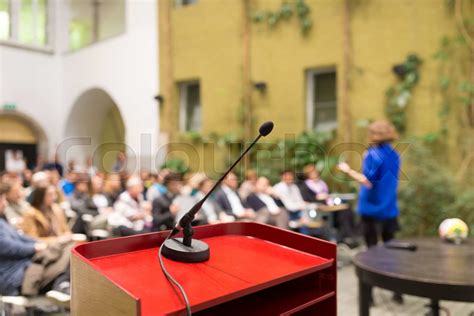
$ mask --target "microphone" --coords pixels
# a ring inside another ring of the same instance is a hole
[[[269,121],[262,124],[259,129],[259,135],[255,139],[246,149],[240,156],[229,168],[221,177],[215,184],[209,192],[196,204],[183,216],[175,226],[171,232],[168,238],[170,238],[177,234],[179,231],[191,224],[196,214],[201,208],[204,203],[213,192],[220,184],[225,178],[240,161],[247,153],[258,141],[262,136],[264,137],[271,133],[273,129],[274,125],[272,121]]]

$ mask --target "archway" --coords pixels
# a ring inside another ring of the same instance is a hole
[[[88,158],[93,157],[93,162],[95,167],[100,170],[110,171],[115,161],[117,154],[125,150],[125,126],[119,109],[116,103],[110,95],[104,90],[98,88],[94,88],[86,91],[79,96],[73,106],[68,117],[64,134],[66,138],[62,143],[59,150],[62,157],[62,162],[70,162],[72,159],[78,166],[84,166]]]
[[[41,126],[28,116],[20,112],[14,111],[6,111],[0,110],[0,129],[2,132],[0,135],[0,171],[5,170],[7,159],[11,158],[13,152],[19,152],[26,161],[27,167],[34,168],[38,161],[38,157],[46,158],[48,153],[48,143],[46,134]]]

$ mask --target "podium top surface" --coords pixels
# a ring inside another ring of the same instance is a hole
[[[186,263],[176,262],[163,258],[165,265],[170,273],[185,289],[194,311],[201,310],[305,275],[332,266],[334,259],[319,256],[309,252],[279,243],[278,239],[273,241],[259,237],[248,235],[243,231],[232,234],[232,230],[222,234],[209,234],[208,231],[218,229],[212,226],[196,227],[196,237],[208,243],[211,253],[209,261],[199,263]],[[161,270],[157,254],[160,242],[154,244],[148,242],[136,247],[123,245],[135,240],[139,241],[141,237],[136,235],[121,243],[124,237],[109,242],[108,249],[102,256],[97,250],[89,250],[95,243],[85,244],[82,249],[76,248],[74,253],[84,256],[83,260],[133,297],[140,301],[141,315],[173,314],[184,309],[184,304],[179,293],[168,281]],[[310,238],[278,229],[277,234],[287,235],[287,239]],[[314,239],[313,246],[317,246],[314,240],[321,244],[325,242]],[[119,249],[111,251],[115,244]],[[261,224],[265,229],[270,229]]]

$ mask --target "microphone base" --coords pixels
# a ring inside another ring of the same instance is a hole
[[[181,262],[194,263],[206,261],[210,258],[210,250],[208,244],[202,241],[195,239],[193,239],[190,247],[183,245],[183,238],[173,238],[165,240],[162,250],[162,253],[164,257],[171,260]]]

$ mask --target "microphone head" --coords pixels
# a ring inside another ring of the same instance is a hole
[[[266,135],[270,134],[273,129],[274,125],[272,121],[269,121],[262,124],[259,129],[259,134],[263,136],[268,136]]]

